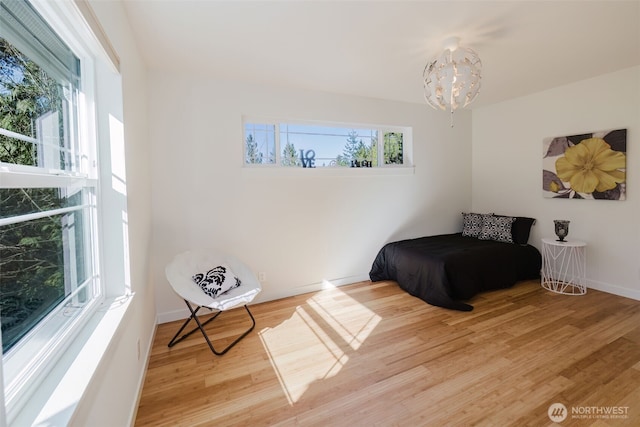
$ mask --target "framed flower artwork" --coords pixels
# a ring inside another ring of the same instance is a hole
[[[595,132],[577,135],[547,138],[543,139],[543,196],[551,198],[626,200],[626,151],[627,129],[620,129]]]

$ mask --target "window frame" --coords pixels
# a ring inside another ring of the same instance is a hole
[[[411,126],[391,125],[377,125],[349,122],[298,120],[277,119],[243,115],[242,120],[242,166],[246,169],[298,170],[306,170],[310,169],[326,171],[339,171],[356,170],[362,173],[377,173],[375,172],[364,172],[365,170],[382,171],[400,173],[409,171],[413,173],[414,168],[413,159],[413,130]],[[308,126],[334,128],[376,130],[378,135],[377,154],[377,160],[384,159],[384,133],[403,133],[403,164],[380,164],[368,167],[329,166],[309,168],[286,166],[282,165],[282,147],[280,139],[280,128],[283,125]],[[247,146],[245,129],[248,124],[274,126],[274,141],[275,163],[247,163]],[[322,174],[331,172],[318,172]]]
[[[76,123],[71,127],[81,160],[76,170],[48,169],[35,166],[0,163],[0,188],[90,188],[89,200],[79,208],[88,212],[83,238],[85,243],[84,253],[92,267],[89,279],[94,292],[93,296],[62,330],[58,331],[54,322],[41,322],[2,357],[3,396],[7,421],[14,418],[36,390],[47,374],[64,355],[65,351],[89,324],[91,319],[105,302],[106,288],[101,274],[102,258],[104,252],[102,234],[103,209],[101,185],[107,185],[99,179],[100,175],[98,153],[97,99],[96,80],[96,48],[85,26],[78,26],[78,16],[71,3],[52,4],[48,2],[30,2],[33,7],[68,46],[80,60],[80,73],[81,77],[76,110],[70,119]],[[48,339],[48,347],[40,349],[36,357],[30,357],[39,332],[51,336],[52,329],[56,331],[53,339]],[[58,304],[54,312],[59,311],[62,304]]]

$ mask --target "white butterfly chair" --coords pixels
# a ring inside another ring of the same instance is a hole
[[[255,326],[255,319],[247,306],[261,290],[261,286],[254,274],[244,263],[232,256],[219,253],[213,250],[202,250],[198,251],[187,251],[176,256],[167,266],[165,272],[168,280],[173,289],[185,302],[191,314],[167,346],[171,347],[180,342],[198,330],[202,333],[212,352],[217,355],[223,355],[243,338],[252,331]],[[218,317],[223,311],[227,310],[243,305],[252,321],[251,327],[243,333],[224,349],[219,352],[215,349],[204,328],[209,323]],[[239,286],[213,298],[206,294],[194,281],[192,277],[198,273],[203,273],[218,265],[227,265],[241,282]],[[206,308],[211,311],[218,310],[214,316],[202,323],[196,314],[202,308]],[[192,319],[196,322],[197,327],[179,338],[178,337]]]

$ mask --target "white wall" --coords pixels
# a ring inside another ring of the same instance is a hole
[[[172,291],[164,276],[164,268],[175,254],[191,248],[212,247],[238,256],[256,272],[265,272],[267,278],[257,302],[315,290],[324,279],[342,284],[366,279],[374,257],[384,243],[396,239],[460,231],[460,211],[470,207],[470,112],[457,113],[455,127],[451,130],[447,113],[434,111],[425,106],[298,90],[273,88],[227,81],[214,81],[187,70],[182,75],[151,71],[149,78],[149,96],[152,150],[153,208],[152,278],[156,286],[157,309],[160,322],[185,317],[186,307]],[[412,126],[415,175],[371,174],[375,171],[348,170],[337,174],[327,174],[322,170],[303,169],[274,171],[243,168],[242,145],[242,115],[298,120],[315,120]]]
[[[640,240],[640,172],[640,67],[635,67],[610,74],[479,109],[473,110],[473,154],[472,205],[474,211],[530,216],[538,219],[529,242],[540,248],[541,237],[554,236],[553,219],[571,220],[569,237],[587,242],[587,286],[640,300],[640,263],[638,247]],[[548,199],[542,197],[542,142],[544,138],[620,128],[627,128],[627,201]]]
[[[123,95],[123,116],[116,118],[122,121],[124,128],[126,162],[127,206],[127,217],[122,219],[128,223],[130,266],[129,285],[135,296],[121,327],[108,348],[87,392],[79,404],[72,420],[72,425],[85,426],[128,426],[133,420],[137,406],[138,393],[142,385],[149,351],[155,328],[155,318],[154,289],[149,279],[151,196],[150,166],[147,111],[146,69],[135,46],[130,28],[120,2],[110,2],[94,1],[92,6],[120,57]],[[138,357],[138,339],[140,343],[140,357]]]

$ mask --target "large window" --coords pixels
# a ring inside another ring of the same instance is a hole
[[[286,123],[260,123],[253,121],[246,121],[244,125],[244,165],[267,165],[310,168],[321,167],[371,167],[400,166],[408,164],[405,152],[408,128],[387,128],[370,126],[355,126],[351,127]]]
[[[44,361],[72,335],[73,331],[96,303],[101,294],[97,275],[96,232],[97,184],[93,146],[78,135],[87,134],[79,118],[82,111],[88,112],[79,99],[89,100],[90,94],[83,87],[82,70],[91,69],[85,55],[81,60],[45,21],[29,2],[21,0],[0,0],[0,298],[5,396],[9,404],[31,376],[38,375]]]
[[[0,231],[0,264],[2,293],[0,297],[0,306],[2,310],[2,334],[3,352],[8,353],[24,337],[59,306],[67,311],[80,309],[94,294],[92,283],[92,264],[89,250],[91,246],[90,235],[86,230],[91,217],[91,188],[32,188],[2,189],[0,193],[2,224]],[[35,212],[21,214],[20,212],[29,209]]]

